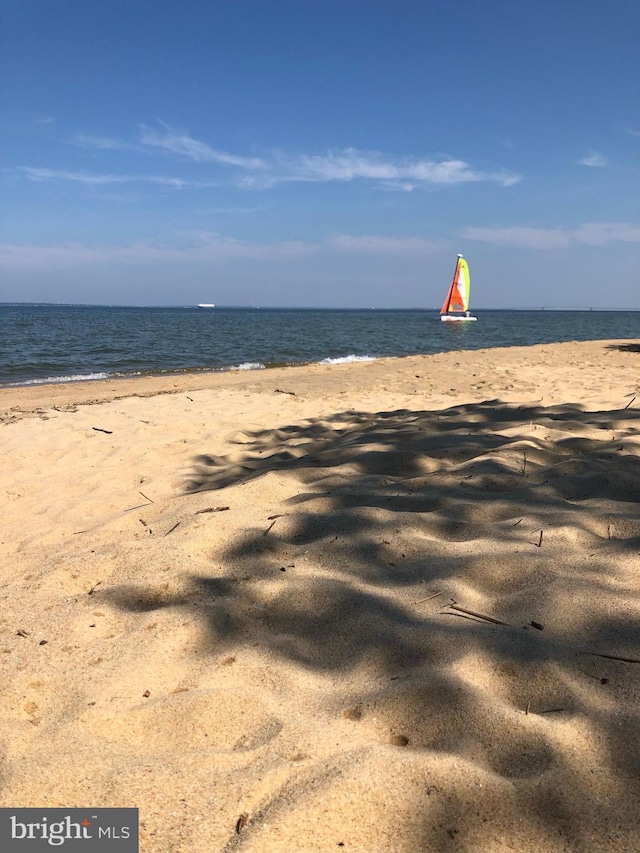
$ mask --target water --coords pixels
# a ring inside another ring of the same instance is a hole
[[[640,339],[640,312],[558,311],[477,311],[477,323],[441,323],[436,312],[420,310],[344,310],[200,308],[191,307],[147,308],[13,304],[0,304],[0,385],[20,385],[190,371],[218,371],[236,368],[258,369],[315,362],[365,359],[465,349],[474,349],[577,340]]]

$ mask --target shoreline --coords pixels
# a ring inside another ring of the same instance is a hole
[[[459,351],[365,362],[221,374],[0,389],[3,447],[0,632],[5,688],[0,695],[0,735],[4,757],[0,804],[9,807],[137,807],[140,811],[140,850],[194,853],[322,853],[339,847],[359,853],[459,849],[475,853],[633,850],[640,830],[640,786],[633,749],[639,732],[640,644],[636,627],[640,612],[640,339]]]
[[[366,371],[377,365],[377,371],[389,378],[406,366],[407,370],[422,369],[430,363],[448,365],[461,358],[473,365],[474,357],[483,358],[486,354],[497,353],[516,357],[519,363],[526,363],[526,356],[544,352],[552,348],[572,355],[577,347],[589,352],[595,347],[610,355],[612,347],[633,352],[634,347],[640,347],[639,339],[612,339],[608,340],[580,341],[448,351],[430,354],[391,356],[328,364],[313,362],[254,370],[231,369],[222,371],[182,372],[169,375],[154,374],[69,382],[56,382],[26,385],[0,386],[0,423],[11,420],[11,412],[15,410],[23,415],[36,413],[40,408],[54,408],[58,405],[95,405],[132,396],[153,396],[219,388],[244,387],[269,389],[273,383],[281,379],[302,377],[307,372],[315,377],[326,376],[329,381],[338,381],[341,374],[352,370],[355,376],[366,376]]]

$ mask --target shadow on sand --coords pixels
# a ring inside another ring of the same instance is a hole
[[[187,592],[175,597],[127,586],[104,592],[114,605],[133,612],[177,606],[207,626],[212,657],[257,644],[273,657],[318,673],[353,676],[356,687],[345,690],[343,677],[327,695],[328,715],[348,705],[372,746],[350,756],[350,773],[367,766],[373,748],[389,749],[389,767],[411,754],[425,781],[413,807],[423,850],[522,849],[523,838],[537,839],[546,850],[629,850],[638,823],[640,718],[633,697],[640,688],[640,665],[602,656],[640,659],[640,623],[629,614],[637,605],[637,585],[630,582],[630,565],[640,566],[640,451],[637,409],[586,413],[579,405],[518,407],[490,401],[441,411],[342,412],[330,418],[242,435],[228,456],[199,455],[185,484],[186,493],[220,490],[275,473],[290,478],[292,495],[261,529],[246,529],[215,558],[224,566],[209,576],[192,576]],[[295,798],[289,787],[252,817],[246,832],[258,832],[263,819],[279,820]],[[458,757],[466,768],[451,785],[428,762],[433,755]],[[499,624],[452,608],[451,603],[507,624]],[[330,773],[325,784],[318,775],[316,794],[337,782]],[[242,849],[242,839],[231,837],[226,850]],[[573,737],[586,758],[579,761],[573,749]],[[396,850],[404,850],[400,829]]]

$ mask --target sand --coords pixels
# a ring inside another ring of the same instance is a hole
[[[379,853],[430,851],[634,851],[640,849],[640,662],[640,640],[640,342],[606,341],[452,353],[342,365],[0,389],[1,489],[1,582],[0,806],[138,806],[141,851],[288,853],[340,850]]]

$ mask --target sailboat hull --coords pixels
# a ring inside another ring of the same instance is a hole
[[[464,322],[477,321],[477,317],[473,316],[457,315],[445,314],[440,316],[440,320],[444,322]]]

